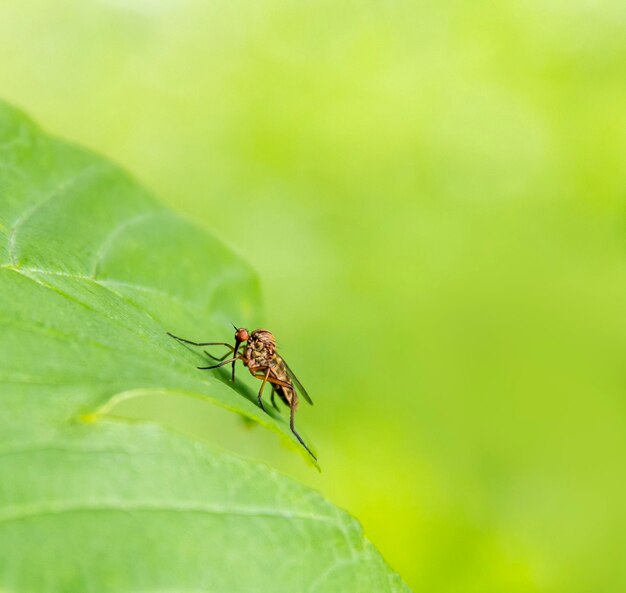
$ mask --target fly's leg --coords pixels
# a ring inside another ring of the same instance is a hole
[[[316,457],[311,451],[300,436],[295,429],[294,420],[295,416],[295,412],[297,405],[297,399],[294,397],[290,403],[290,428],[292,432],[300,443],[313,458],[313,459],[317,461]]]
[[[269,373],[267,372],[263,379],[263,383],[268,382],[272,383],[274,385],[278,385],[289,388],[293,391],[293,397],[289,403],[290,409],[290,429],[300,443],[313,458],[313,459],[317,461],[316,457],[308,447],[296,430],[294,421],[295,419],[295,412],[298,403],[296,393],[292,385],[273,377],[268,377]],[[258,375],[254,375],[258,378],[262,377]]]
[[[262,402],[261,397],[262,392],[266,383],[269,382],[273,387],[271,397],[271,402],[274,408],[278,411],[280,411],[275,401],[275,396],[276,392],[274,386],[275,383],[279,381],[279,380],[269,377],[270,367],[265,368],[267,369],[259,369],[252,375],[256,378],[264,380],[263,381],[258,395],[259,403],[262,409],[266,411]]]
[[[278,406],[275,401],[276,389],[274,388],[272,389],[271,398],[271,402],[273,406],[276,410],[280,412],[280,410]]]
[[[237,338],[235,344],[232,348],[233,354],[235,359],[239,358],[246,364],[247,364],[246,360],[245,355],[239,355],[238,352],[241,342]],[[235,372],[236,370],[235,365],[235,361],[233,361],[232,366],[232,370],[231,379],[234,384],[235,382]]]
[[[261,372],[265,370],[264,374],[253,373],[253,376],[264,381],[259,394],[259,402],[263,410],[264,408],[261,399],[261,393],[266,382],[284,387],[290,388],[293,392],[294,396],[289,403],[290,409],[290,429],[300,443],[316,462],[317,458],[312,452],[298,433],[295,428],[295,413],[298,403],[296,393],[292,385],[286,382],[280,380],[273,377],[269,377],[270,368],[268,366],[267,369],[262,368],[256,370]]]
[[[183,343],[189,344],[195,346],[225,346],[228,348],[228,352],[221,357],[216,357],[212,355],[205,350],[204,353],[211,358],[215,360],[222,361],[226,356],[234,351],[234,347],[228,343],[220,342],[196,342],[185,339],[174,335],[167,331],[167,335]]]
[[[207,350],[202,351],[209,357],[214,360],[218,361],[222,361],[229,355],[233,352],[233,350],[232,346],[228,347],[230,348],[224,355],[220,357],[216,357],[210,354]]]
[[[205,346],[218,345],[222,345],[226,346],[232,350],[234,349],[232,345],[222,342],[209,342],[201,343],[195,342],[176,336],[169,332],[166,332],[169,336],[181,342],[189,344],[195,346]]]
[[[276,385],[294,390],[294,388],[292,384],[273,377],[268,377],[268,381],[274,385]],[[262,375],[261,377],[258,378],[262,378]]]
[[[269,367],[262,367],[258,368],[252,373],[254,377],[264,381],[265,382],[267,381],[273,385],[277,385],[288,388],[293,390],[293,385],[287,382],[269,376]],[[263,372],[267,370],[267,372]]]
[[[227,364],[233,363],[238,360],[243,359],[239,356],[220,362],[219,364],[206,367],[196,367],[200,370],[209,370],[221,367]]]
[[[258,394],[258,401],[260,406],[263,411],[267,413],[262,400],[262,393],[264,389],[265,385],[268,380],[269,375],[270,371],[270,367],[267,367],[267,369],[263,378],[263,381]],[[258,379],[262,378],[259,375],[255,375]]]

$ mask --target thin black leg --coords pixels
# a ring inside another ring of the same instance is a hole
[[[223,361],[232,351],[232,346],[231,349],[224,354],[224,355],[220,357],[216,357],[210,354],[207,350],[202,351],[209,357],[214,360],[219,361]]]
[[[229,364],[237,360],[238,360],[238,358],[234,358],[219,363],[219,364],[211,366],[205,367],[197,367],[198,369],[203,370],[209,370],[221,367],[227,364]]]
[[[264,405],[262,399],[262,394],[270,372],[270,368],[268,367],[266,372],[262,383],[258,394],[258,401],[260,406],[263,411],[267,413],[267,412],[264,407]]]
[[[274,388],[272,391],[271,398],[271,402],[273,406],[276,410],[280,412],[280,410],[278,406],[275,401],[276,390]]]
[[[296,401],[293,399],[290,406],[290,427],[292,432],[296,437],[301,444],[306,450],[313,458],[313,459],[317,461],[316,457],[311,451],[300,436],[295,429],[294,423],[295,409],[296,409],[295,405]]]
[[[191,341],[174,335],[169,332],[166,332],[169,336],[181,342],[196,346],[222,345],[226,346],[233,349],[232,345],[222,342],[212,342],[200,343]]]

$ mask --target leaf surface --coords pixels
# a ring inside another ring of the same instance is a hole
[[[124,591],[252,592],[401,591],[407,590],[364,536],[356,521],[311,490],[261,465],[169,432],[156,425],[116,421],[103,414],[116,400],[153,393],[195,397],[238,413],[274,431],[305,455],[282,419],[262,412],[245,386],[234,389],[223,374],[198,372],[199,354],[165,336],[167,330],[186,336],[228,339],[230,320],[252,325],[258,313],[258,282],[248,266],[210,235],[164,208],[116,166],[46,135],[18,112],[0,103],[0,588],[3,592]]]

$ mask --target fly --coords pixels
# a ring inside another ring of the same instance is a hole
[[[275,409],[279,410],[275,400],[275,394],[290,408],[290,428],[292,432],[313,459],[317,459],[295,429],[294,418],[298,403],[298,391],[310,405],[314,404],[309,395],[281,355],[277,353],[275,336],[268,330],[260,329],[250,332],[245,328],[238,328],[234,326],[236,331],[234,337],[235,342],[234,346],[224,342],[213,342],[199,343],[178,337],[168,332],[169,336],[181,342],[195,346],[225,346],[229,350],[221,357],[215,357],[208,352],[204,351],[210,358],[217,360],[218,364],[198,368],[202,370],[215,369],[230,364],[232,365],[232,381],[235,382],[235,364],[239,359],[248,369],[252,376],[262,381],[258,396],[258,401],[262,410],[266,411],[261,397],[267,382],[272,386],[271,402]]]

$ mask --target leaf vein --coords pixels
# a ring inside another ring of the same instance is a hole
[[[153,217],[162,216],[164,212],[161,209],[156,211],[144,212],[132,218],[121,222],[113,228],[103,240],[94,258],[91,270],[90,277],[96,279],[98,268],[113,245],[114,241],[124,232],[130,227],[141,223]]]
[[[94,173],[111,167],[107,164],[106,166],[99,163],[98,164],[87,167],[75,175],[67,179],[60,183],[40,200],[24,211],[13,224],[7,243],[7,249],[11,263],[15,266],[17,265],[16,245],[16,241],[18,233],[27,221],[39,210],[61,192]]]
[[[88,512],[115,512],[128,513],[139,512],[194,513],[223,516],[228,515],[243,517],[255,517],[269,519],[277,519],[290,521],[297,520],[309,521],[328,525],[341,532],[341,526],[337,524],[333,517],[312,513],[279,511],[275,509],[259,507],[230,507],[223,505],[191,502],[187,503],[178,502],[169,504],[161,501],[122,504],[118,501],[102,501],[98,503],[89,503],[71,502],[54,504],[47,501],[43,504],[35,503],[14,508],[5,507],[0,514],[0,525],[20,521],[47,516],[58,516],[75,513]]]

